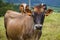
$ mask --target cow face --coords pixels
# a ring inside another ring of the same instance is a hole
[[[52,11],[52,9],[50,9],[46,10],[45,6],[39,5],[41,6],[39,6],[36,8],[34,9],[39,11],[35,12],[34,13],[34,17],[35,27],[34,25],[35,29],[37,29],[41,30],[42,28],[42,26],[44,22],[45,15],[49,15]]]
[[[34,9],[35,10],[34,13],[34,20],[35,26],[34,24],[34,29],[38,29],[41,30],[42,28],[42,27],[44,20],[45,16],[44,13],[44,9],[43,8],[39,8],[39,6]]]

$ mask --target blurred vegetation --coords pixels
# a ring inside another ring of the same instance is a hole
[[[7,10],[11,10],[18,11],[18,6],[13,4],[13,3],[2,2],[4,1],[2,0],[0,0],[0,16],[4,16],[4,14],[5,14]]]

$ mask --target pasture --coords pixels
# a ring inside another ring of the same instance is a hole
[[[42,31],[42,35],[40,39],[41,40],[60,40],[60,14],[58,13],[54,13],[53,11],[53,13],[46,17],[45,18],[45,19]],[[4,17],[0,17],[0,40],[6,40],[5,30],[4,25]]]

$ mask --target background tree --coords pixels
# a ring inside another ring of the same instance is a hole
[[[13,4],[13,3],[2,2],[4,1],[2,0],[0,0],[0,16],[4,16],[4,14],[5,14],[7,10],[11,10],[18,11],[18,6]]]

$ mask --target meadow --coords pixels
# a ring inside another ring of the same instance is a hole
[[[60,13],[56,13],[54,12],[48,16],[45,17],[45,19],[42,31],[42,35],[40,39],[41,40],[60,40]],[[5,33],[4,21],[4,17],[0,17],[0,40],[6,40],[7,39]]]

